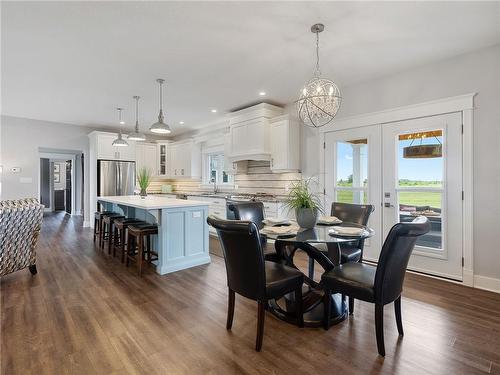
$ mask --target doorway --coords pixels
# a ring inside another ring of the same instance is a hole
[[[74,182],[74,160],[67,157],[61,158],[55,158],[59,155],[50,155],[53,157],[40,157],[40,197],[40,201],[45,207],[45,212],[65,212],[71,215],[74,213],[74,203],[75,195],[73,190]]]
[[[462,259],[463,255],[462,232],[463,211],[462,190],[462,112],[448,114],[325,133],[325,203],[328,208],[333,201],[373,204],[376,209],[368,223],[377,233],[366,243],[364,259],[377,262],[383,241],[392,226],[399,222],[407,222],[420,215],[426,216],[431,223],[431,231],[418,240],[408,266],[411,270],[462,281]]]

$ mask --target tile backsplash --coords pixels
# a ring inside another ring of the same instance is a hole
[[[243,194],[246,193],[265,193],[277,195],[287,195],[287,190],[291,183],[300,179],[301,173],[271,173],[269,162],[265,161],[249,161],[246,173],[242,173],[234,175],[234,181],[237,188],[235,192]],[[172,184],[174,191],[185,192],[198,192],[204,190],[212,190],[209,188],[200,188],[201,179],[172,179],[154,178],[148,189],[148,193],[157,193],[161,192],[161,185],[166,184]]]

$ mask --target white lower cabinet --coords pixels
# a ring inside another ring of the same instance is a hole
[[[227,219],[226,206],[226,199],[224,198],[213,197],[201,196],[188,196],[187,199],[190,200],[201,201],[210,203],[208,211],[210,215],[216,216],[223,219]],[[209,226],[210,233],[216,233],[216,231],[213,227]]]

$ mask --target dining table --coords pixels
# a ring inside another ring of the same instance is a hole
[[[314,275],[306,274],[296,265],[294,259],[298,250],[303,251],[312,261],[316,262],[322,267],[324,273],[340,265],[342,244],[366,239],[374,235],[374,230],[366,226],[347,222],[331,225],[324,225],[318,224],[313,228],[307,229],[301,228],[294,222],[287,224],[291,226],[289,233],[275,233],[268,225],[262,224],[261,233],[269,240],[273,240],[276,252],[273,261],[298,269],[304,274],[303,299],[304,325],[310,327],[322,327],[324,316],[324,290],[321,280],[314,280]],[[290,293],[282,298],[269,301],[269,311],[280,319],[294,324],[296,322],[294,293]],[[345,296],[338,294],[332,294],[331,301],[330,325],[337,324],[346,319],[348,312],[348,304]],[[350,235],[335,233],[339,232],[338,227],[359,228],[359,234]],[[324,244],[328,250],[326,254],[318,248],[316,244]]]

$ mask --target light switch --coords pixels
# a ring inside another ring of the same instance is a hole
[[[11,170],[12,173],[19,173],[21,172],[21,168],[19,167],[12,167]]]
[[[193,212],[193,218],[200,218],[201,216],[201,212],[199,211],[195,211],[197,212]]]

